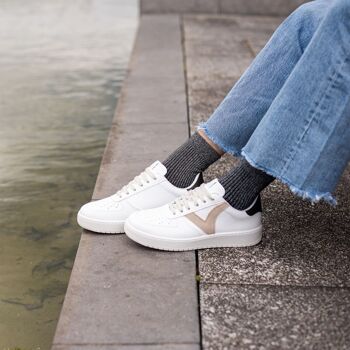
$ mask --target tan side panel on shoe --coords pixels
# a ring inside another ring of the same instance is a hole
[[[206,219],[204,220],[194,213],[191,213],[184,216],[187,218],[198,227],[207,234],[211,234],[215,233],[215,226],[216,220],[219,214],[226,209],[229,205],[226,203],[222,203],[210,211]]]

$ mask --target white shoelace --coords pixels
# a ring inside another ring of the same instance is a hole
[[[157,180],[157,178],[154,174],[150,169],[151,168],[146,168],[141,174],[137,176],[120,190],[115,195],[119,197],[117,198],[123,198],[123,196],[128,195],[132,192],[136,192],[139,189],[143,187],[151,182],[150,180],[154,180],[153,181]]]
[[[201,186],[189,191],[183,195],[179,197],[169,204],[169,208],[174,216],[178,212],[183,213],[184,209],[191,210],[192,206],[198,207],[201,203],[205,204],[208,201],[213,201],[214,199],[203,184]]]

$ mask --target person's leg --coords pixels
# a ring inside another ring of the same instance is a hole
[[[287,183],[295,193],[315,201],[322,199],[335,203],[331,195],[350,157],[350,2],[346,0],[333,0],[330,5],[316,32],[297,65],[242,151],[243,156],[254,166]]]
[[[268,43],[210,118],[200,128],[198,132],[169,156],[164,163],[167,169],[166,178],[174,185],[180,187],[187,187],[192,183],[196,175],[203,171],[218,159],[225,152],[229,152],[239,156],[242,148],[247,142],[262,118],[299,60],[317,28],[329,4],[329,0],[317,0],[301,6],[282,23]],[[246,203],[245,200],[234,204],[241,208]],[[252,169],[250,175],[256,178],[256,172]],[[262,179],[263,183],[270,181],[270,177]],[[226,179],[226,184],[233,181]],[[237,174],[232,175],[238,180]],[[252,196],[245,196],[248,200]],[[228,195],[233,199],[233,194]],[[245,172],[248,167],[244,167]],[[201,140],[200,135],[205,141]]]
[[[302,56],[320,23],[331,1],[325,0],[316,0],[301,6],[284,21],[275,32],[269,41],[237,83],[207,121],[200,126],[209,138],[224,151],[237,155],[241,154],[241,149],[245,146],[255,129],[269,108],[271,104],[285,83],[296,65]]]
[[[258,196],[245,210],[237,210],[230,202],[229,192],[239,190],[240,186],[236,181],[245,182],[243,187],[246,192],[255,191],[255,196],[269,181],[267,174],[277,177],[291,186],[296,192],[314,200],[322,198],[332,202],[330,193],[350,158],[350,0],[333,0],[307,48],[241,153],[246,158],[242,163],[223,178],[211,182],[186,193],[168,205],[146,211],[136,212],[127,219],[125,227],[126,234],[135,241],[149,247],[166,250],[186,250],[219,247],[233,247],[254,245],[261,240],[261,210]],[[233,197],[242,195],[239,191]]]
[[[267,187],[275,178],[261,170],[254,167],[245,160],[241,160],[240,164],[218,180],[225,190],[225,193],[223,197],[232,207],[238,210],[246,210],[253,202],[263,189]]]
[[[197,175],[201,173],[213,163],[219,159],[221,155],[219,149],[215,149],[215,145],[211,143],[198,133],[195,133],[182,145],[171,154],[163,163],[167,170],[165,176],[170,183],[177,187],[182,188],[189,187],[193,182]]]

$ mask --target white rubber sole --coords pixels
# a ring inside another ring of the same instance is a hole
[[[248,231],[233,232],[225,233],[220,233],[187,239],[171,239],[152,235],[146,232],[141,231],[132,226],[130,222],[126,221],[125,226],[125,234],[134,241],[144,246],[160,250],[173,251],[182,251],[224,247],[244,247],[256,245],[261,241],[262,235],[262,225],[256,228]]]
[[[80,213],[78,213],[77,218],[78,225],[85,229],[98,233],[109,234],[113,234],[124,233],[124,225],[125,221],[105,221],[88,218]]]

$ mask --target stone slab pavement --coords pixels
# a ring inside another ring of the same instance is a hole
[[[167,14],[171,13],[182,14],[194,13],[227,14],[264,15],[270,15],[279,16],[288,14],[307,0],[140,0],[141,14]]]
[[[53,350],[127,349],[198,350],[200,341],[199,331],[198,296],[196,276],[196,252],[173,253],[159,252],[144,248],[127,239],[125,235],[101,235],[83,232],[54,340]],[[188,127],[180,20],[178,16],[150,16],[141,17],[139,31],[130,63],[128,76],[124,84],[102,161],[93,197],[97,199],[113,194],[153,161],[164,157],[188,137]]]
[[[325,204],[314,205],[292,195],[286,187],[276,181],[263,194],[264,218],[264,237],[260,244],[251,248],[203,250],[199,252],[200,298],[203,349],[350,349],[350,169],[345,172],[337,191],[339,206],[333,208]],[[241,75],[266,42],[282,18],[203,15],[183,17],[189,109],[191,130],[201,121],[206,120],[228,91]],[[205,173],[207,180],[226,172],[237,160],[227,155]]]

